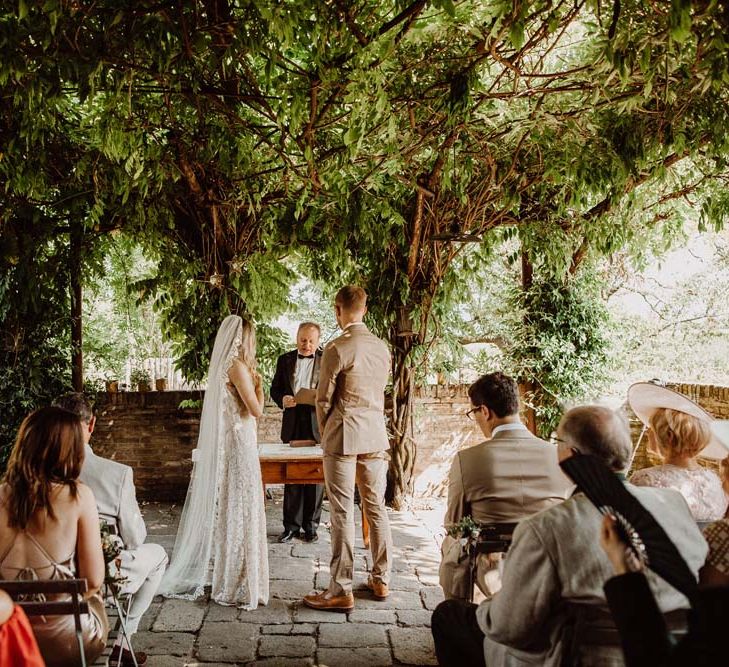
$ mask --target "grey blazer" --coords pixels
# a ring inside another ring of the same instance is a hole
[[[96,455],[88,444],[85,449],[85,457],[79,480],[89,486],[94,494],[100,518],[107,518],[116,523],[121,538],[126,549],[132,550],[144,543],[147,535],[146,527],[137,502],[133,480],[133,471],[131,467]]]
[[[501,589],[492,600],[481,604],[476,612],[479,624],[486,636],[484,643],[486,663],[489,667],[535,665],[558,667],[562,660],[570,627],[567,603],[592,605],[610,614],[602,587],[615,573],[600,545],[599,536],[602,516],[584,494],[578,493],[566,501],[520,522],[514,534],[514,539],[505,561]],[[694,573],[698,573],[706,558],[708,547],[681,494],[673,490],[634,486],[627,483],[627,488],[653,515],[674,543]],[[690,606],[685,597],[649,570],[647,577],[659,607],[663,613]],[[620,646],[591,647],[579,656],[583,667],[622,667],[624,663]]]

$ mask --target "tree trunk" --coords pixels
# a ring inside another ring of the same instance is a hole
[[[71,346],[72,384],[74,391],[83,392],[83,361],[82,344],[83,340],[82,333],[83,324],[82,313],[82,301],[83,295],[81,277],[83,230],[81,223],[72,224],[70,239],[70,281],[71,303]]]
[[[391,329],[390,340],[392,351],[392,368],[393,380],[392,409],[390,422],[391,434],[390,442],[391,448],[391,458],[389,472],[387,501],[397,511],[403,507],[405,496],[413,494],[413,473],[416,457],[416,447],[414,438],[413,403],[415,384],[411,358],[415,345],[416,333],[412,331],[409,314],[403,309],[401,315]]]
[[[533,267],[526,252],[522,251],[521,258],[522,276],[522,289],[525,293],[532,287],[533,279]],[[534,434],[537,435],[537,425],[536,412],[531,405],[527,405],[524,412],[524,416],[527,428]],[[533,404],[538,389],[535,383],[529,379],[525,379],[521,384],[522,391],[524,396],[528,397]],[[526,317],[529,317],[527,312]]]

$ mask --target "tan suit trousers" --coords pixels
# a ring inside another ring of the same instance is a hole
[[[372,556],[372,578],[389,584],[392,559],[392,539],[384,500],[388,462],[385,451],[355,455],[325,453],[323,458],[325,482],[330,505],[332,558],[330,564],[330,576],[329,591],[333,596],[352,592],[355,531],[354,510],[354,490],[356,481],[363,505],[364,512],[370,525],[370,544]]]

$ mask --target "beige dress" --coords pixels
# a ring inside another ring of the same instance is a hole
[[[59,580],[76,578],[75,552],[62,562],[56,562],[32,535],[21,530],[0,560],[0,577],[9,580]],[[33,616],[29,617],[34,634],[47,667],[64,667],[81,664],[80,659],[73,615],[60,616]],[[98,593],[87,600],[90,612],[81,616],[84,651],[87,663],[91,663],[103,652],[109,629],[108,621],[101,597]],[[27,539],[48,563],[39,567],[8,563],[9,557],[18,539]],[[68,594],[47,595],[39,601],[52,601],[69,599]]]

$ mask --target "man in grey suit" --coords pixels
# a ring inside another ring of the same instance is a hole
[[[515,523],[531,515],[564,501],[574,486],[560,470],[556,446],[533,436],[522,423],[519,414],[519,390],[515,381],[500,371],[482,376],[468,388],[472,407],[466,415],[475,421],[487,440],[481,444],[461,450],[454,457],[449,476],[448,503],[444,523],[447,529],[468,515],[478,524]],[[470,599],[471,576],[468,558],[464,556],[460,539],[446,536],[441,547],[440,583],[446,598]],[[499,563],[502,554],[483,554],[478,557],[476,582],[485,596],[490,597],[500,588]]]
[[[96,421],[91,406],[81,393],[70,393],[56,399],[54,404],[79,416],[81,420],[85,438],[85,457],[79,479],[93,490],[100,517],[115,525],[124,545],[120,558],[121,562],[120,573],[127,581],[122,591],[132,596],[126,621],[127,632],[132,635],[137,631],[141,618],[151,604],[166,568],[168,558],[162,545],[144,542],[147,536],[146,527],[137,502],[132,467],[95,455],[89,443]],[[120,636],[111,654],[110,664],[125,667],[133,665],[131,652],[120,645],[124,637]],[[136,656],[138,667],[146,665],[146,655],[137,651]]]
[[[575,493],[569,500],[519,522],[505,563],[502,588],[492,599],[478,606],[459,600],[446,600],[437,607],[432,618],[432,632],[440,665],[487,665],[491,667],[514,667],[539,664],[545,667],[557,667],[563,664],[579,664],[585,667],[621,667],[625,664],[619,642],[603,631],[605,620],[611,618],[602,585],[613,573],[609,558],[600,547],[601,514],[583,493]],[[598,405],[573,408],[564,415],[557,432],[562,457],[575,451],[596,456],[623,479],[632,454],[632,445],[627,421],[612,410]],[[659,522],[695,574],[704,563],[708,548],[681,494],[671,489],[639,487],[626,483],[626,487]],[[665,613],[688,609],[690,603],[682,594],[650,571],[649,582],[661,611]]]
[[[315,609],[346,612],[354,608],[352,589],[354,553],[354,490],[356,482],[363,505],[363,511],[370,523],[370,543],[373,565],[367,584],[376,599],[387,598],[392,556],[391,532],[384,502],[389,443],[384,418],[384,391],[389,377],[390,353],[385,343],[369,332],[362,320],[367,310],[365,290],[356,286],[344,286],[335,296],[335,314],[343,334],[325,347],[322,359],[316,402],[316,409],[322,440],[325,484],[330,505],[332,555],[330,565],[330,582],[327,591],[304,597],[304,604]]]

